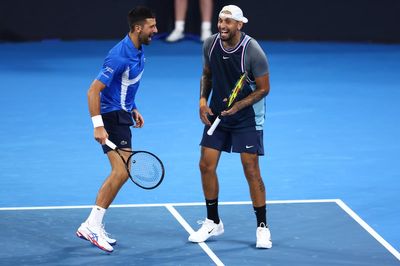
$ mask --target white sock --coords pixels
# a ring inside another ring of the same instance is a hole
[[[211,22],[207,21],[203,21],[201,25],[201,30],[204,31],[210,31],[211,29]]]
[[[175,20],[175,30],[177,30],[181,32],[185,31],[184,30],[185,25],[185,21],[181,20],[177,20],[176,22]]]
[[[103,218],[105,214],[106,211],[107,210],[97,205],[93,207],[91,212],[89,216],[86,221],[89,225],[96,226],[101,226],[103,222]]]

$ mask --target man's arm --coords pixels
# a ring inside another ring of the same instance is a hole
[[[256,84],[256,88],[250,95],[234,104],[230,110],[222,112],[222,115],[232,115],[242,109],[254,104],[266,96],[267,96],[270,90],[269,73],[269,69],[268,60],[264,52],[261,47],[256,40],[252,39],[247,47],[247,51],[245,56],[245,60],[246,64],[245,66],[246,70],[254,76]]]
[[[203,70],[200,82],[200,108],[199,110],[200,118],[204,124],[208,125],[212,125],[208,119],[208,114],[213,115],[212,111],[208,106],[207,104],[208,98],[211,92],[212,84],[212,80],[211,71],[208,65],[205,64],[203,67]]]
[[[257,102],[268,95],[270,88],[269,78],[269,74],[265,74],[265,75],[255,78],[256,85],[256,89],[249,95],[245,98],[237,102],[228,110],[223,111],[221,114],[223,116],[227,116],[232,115],[241,110]]]
[[[89,89],[87,94],[88,96],[88,103],[90,115],[91,116],[94,128],[94,138],[100,143],[104,145],[105,144],[105,140],[108,138],[108,134],[105,129],[103,123],[100,112],[100,92],[106,87],[103,83],[96,79],[92,83]]]

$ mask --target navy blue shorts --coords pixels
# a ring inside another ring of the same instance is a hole
[[[209,126],[205,126],[202,139],[200,145],[206,147],[215,149],[220,151],[240,153],[249,153],[261,155],[264,155],[263,136],[263,130],[251,129],[247,131],[234,132],[221,129],[217,127],[212,136],[207,135],[207,131],[209,128]]]
[[[125,111],[121,110],[119,111],[113,111],[108,113],[102,114],[103,123],[106,130],[109,135],[109,140],[116,144],[120,148],[127,148],[131,149],[132,147],[131,141],[132,135],[130,128],[133,124],[132,114]],[[102,146],[104,153],[106,153],[111,150],[106,144]]]

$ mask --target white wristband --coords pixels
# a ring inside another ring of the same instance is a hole
[[[104,125],[103,122],[102,117],[101,115],[98,115],[91,117],[93,125],[94,128],[101,127],[105,126]]]

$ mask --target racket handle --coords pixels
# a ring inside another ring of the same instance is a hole
[[[219,117],[219,115],[215,120],[210,128],[207,132],[207,133],[210,137],[214,132],[216,128],[219,124],[221,120]]]
[[[105,144],[112,149],[115,150],[117,147],[115,144],[108,139],[107,138]]]

